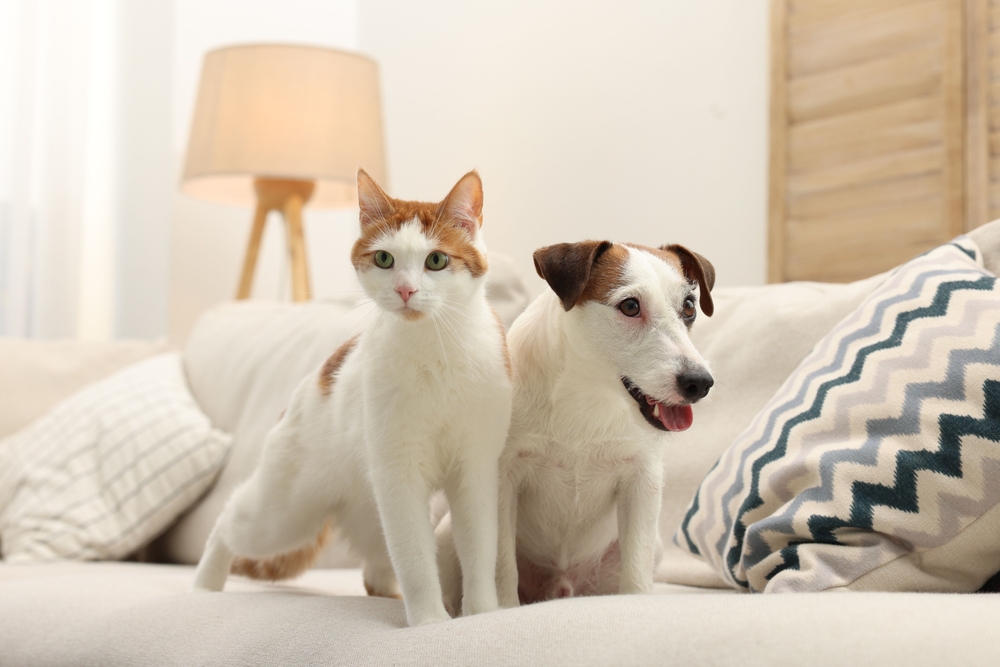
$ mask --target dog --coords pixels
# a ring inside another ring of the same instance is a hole
[[[662,549],[658,531],[667,432],[686,430],[693,422],[692,405],[706,396],[715,382],[706,363],[688,336],[699,306],[706,317],[713,314],[714,267],[707,259],[677,244],[656,248],[605,241],[588,241],[543,247],[534,253],[535,270],[550,286],[516,319],[507,336],[514,374],[513,417],[500,465],[497,583],[501,607],[571,596],[649,593]],[[447,608],[454,614],[461,609],[461,574],[447,515],[438,526],[438,551]]]

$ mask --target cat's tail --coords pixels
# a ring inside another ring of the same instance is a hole
[[[238,558],[234,560],[231,570],[232,574],[242,575],[254,579],[272,581],[282,580],[296,577],[309,569],[329,540],[331,533],[331,525],[328,521],[319,533],[315,542],[297,550],[269,558],[261,559]]]

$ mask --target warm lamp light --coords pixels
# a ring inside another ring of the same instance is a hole
[[[200,199],[240,205],[255,205],[256,212],[236,298],[248,298],[267,212],[275,209],[284,215],[291,258],[293,297],[296,301],[309,299],[310,290],[300,209],[307,201],[319,208],[347,208],[357,205],[356,174],[360,165],[380,183],[386,181],[377,64],[369,58],[333,49],[290,45],[241,45],[214,50],[205,55],[182,181],[182,191]]]

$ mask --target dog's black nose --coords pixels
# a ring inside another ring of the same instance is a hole
[[[677,379],[678,389],[681,395],[686,399],[693,402],[705,397],[714,383],[713,377],[705,371],[699,370],[700,371],[685,372],[678,375]]]

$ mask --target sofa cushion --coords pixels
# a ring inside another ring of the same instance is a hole
[[[898,269],[820,342],[706,476],[676,537],[693,552],[701,554],[730,584],[756,591],[818,591],[828,589],[974,591],[1000,567],[1000,298],[997,278],[982,268],[976,245],[964,238],[925,254]]]
[[[851,665],[857,667],[965,665],[986,667],[1000,664],[1000,643],[995,638],[1000,616],[994,595],[881,594],[765,596],[718,594],[660,585],[654,595],[589,597],[547,602],[407,629],[402,602],[362,596],[360,571],[312,571],[292,585],[261,585],[232,577],[225,593],[186,593],[194,576],[193,567],[96,563],[28,567],[0,566],[0,645],[4,667],[99,665],[109,667],[136,665],[308,666],[317,665],[480,665],[737,665],[747,667]]]
[[[4,559],[10,562],[59,559],[121,559],[156,536],[209,486],[224,462],[232,438],[212,428],[187,389],[179,353],[170,353],[144,360],[78,392],[31,425],[0,442],[0,543]]]

